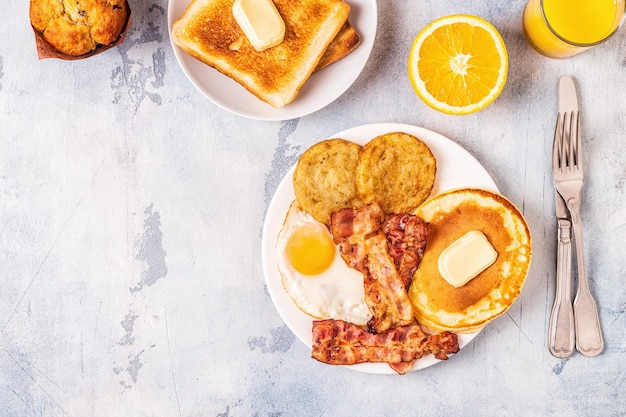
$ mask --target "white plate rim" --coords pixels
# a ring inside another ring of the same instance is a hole
[[[390,132],[405,132],[418,137],[428,145],[437,161],[437,174],[432,195],[436,195],[448,190],[465,187],[474,187],[499,192],[497,185],[483,166],[468,151],[452,140],[434,131],[414,125],[397,123],[378,123],[356,126],[325,138],[342,138],[362,145],[378,135]],[[295,164],[289,169],[277,188],[268,207],[262,234],[262,265],[268,291],[276,309],[283,320],[291,330],[307,347],[312,348],[311,327],[314,319],[303,312],[296,306],[283,288],[280,275],[276,266],[275,243],[289,206],[295,198],[292,181]],[[365,363],[348,366],[348,368],[372,374],[396,374],[386,363]],[[411,371],[423,369],[442,362],[429,355],[419,359]],[[459,344],[461,349],[468,345],[480,332],[468,334],[459,334]]]
[[[261,101],[232,79],[187,54],[172,41],[172,26],[175,20],[179,18],[192,0],[168,0],[168,32],[175,57],[186,77],[198,91],[215,104],[225,110],[246,118],[269,121],[283,121],[302,117],[315,112],[330,104],[346,92],[359,76],[368,61],[376,37],[378,13],[376,0],[347,0],[351,7],[349,20],[361,36],[361,42],[358,48],[349,55],[318,72],[313,74],[304,85],[295,100],[282,108],[275,108]]]

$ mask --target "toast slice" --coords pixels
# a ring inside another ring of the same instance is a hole
[[[315,71],[318,71],[333,63],[338,61],[351,53],[359,46],[361,39],[359,34],[348,20],[344,25],[333,41],[330,44],[316,67]]]
[[[273,0],[285,23],[285,38],[281,44],[261,52],[255,50],[237,24],[232,13],[233,0],[193,0],[181,17],[173,23],[172,40],[184,51],[235,80],[260,99],[277,108],[282,107],[294,100],[303,84],[314,71],[329,45],[337,35],[346,21],[351,7],[344,0]]]

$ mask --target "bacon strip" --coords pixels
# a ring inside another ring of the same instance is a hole
[[[404,283],[406,290],[410,287],[414,274],[420,263],[425,251],[428,231],[426,222],[414,215],[406,213],[390,215],[384,225],[384,231],[387,237],[389,253],[394,260],[396,268]]]
[[[375,333],[380,333],[398,326],[404,326],[414,323],[412,307],[402,279],[395,268],[394,262],[387,250],[387,240],[385,234],[381,231],[367,239],[365,243],[367,258],[366,264],[368,273],[364,279],[365,301],[374,317],[368,322],[368,329]]]
[[[365,241],[371,235],[376,233],[381,230],[385,215],[379,205],[374,204],[360,209],[350,208],[345,208],[331,214],[331,221],[330,230],[336,244],[339,246],[342,257],[349,266],[366,274],[366,260]]]
[[[346,208],[332,214],[330,230],[343,258],[349,266],[360,271],[364,277],[365,300],[373,316],[366,328],[339,320],[322,320],[313,322],[313,340],[312,357],[322,362],[337,365],[349,365],[367,362],[385,362],[399,374],[405,374],[413,367],[417,359],[432,353],[437,359],[446,360],[449,354],[458,352],[459,348],[457,334],[446,332],[433,335],[425,333],[414,320],[407,290],[424,253],[427,235],[427,225],[422,219],[410,214],[393,214],[387,217],[379,205],[375,203],[359,208]]]
[[[360,208],[345,208],[331,215],[331,230],[335,243],[339,246],[342,257],[348,265],[358,270],[364,274],[364,281],[365,301],[373,315],[368,325],[369,330],[375,333],[380,333],[395,327],[407,325],[414,322],[411,305],[402,280],[388,251],[387,238],[383,230],[383,224],[385,220],[385,214],[378,204],[374,203]]]
[[[414,359],[414,360],[406,362],[393,363],[389,363],[390,368],[394,370],[396,372],[401,375],[403,375],[409,372],[415,364],[417,360],[418,359]]]
[[[376,334],[369,333],[361,327],[342,320],[322,320],[313,322],[313,338],[312,357],[321,362],[336,365],[350,365],[367,362],[387,362],[397,373],[406,373],[412,366],[415,361],[427,354],[432,353],[438,359],[443,360],[447,359],[449,354],[458,352],[459,348],[457,334],[446,332],[434,335],[426,334],[419,325],[400,326],[382,333]]]

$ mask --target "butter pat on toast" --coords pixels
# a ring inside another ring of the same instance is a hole
[[[294,100],[302,86],[317,67],[326,51],[346,22],[351,7],[343,0],[274,0],[275,5],[285,23],[285,34],[283,42],[263,51],[257,51],[248,40],[237,23],[232,13],[233,0],[193,0],[179,19],[174,22],[172,29],[172,41],[187,53],[235,80],[260,99],[277,108],[282,107]]]

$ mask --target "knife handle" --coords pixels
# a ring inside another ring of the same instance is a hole
[[[571,297],[572,250],[571,231],[571,224],[568,220],[562,219],[558,219],[558,226],[557,261],[555,299],[551,315],[549,333],[549,349],[552,355],[559,358],[564,358],[568,357],[573,353],[575,345],[575,337],[574,316]]]

